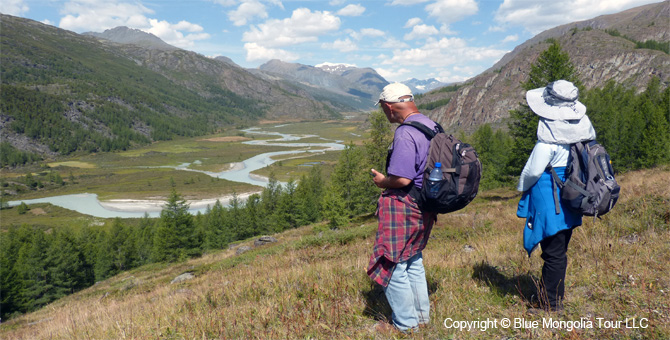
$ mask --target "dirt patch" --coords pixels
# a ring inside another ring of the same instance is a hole
[[[91,169],[96,167],[97,166],[91,163],[90,163],[78,161],[66,161],[62,162],[58,162],[48,163],[48,166],[52,168],[61,166],[65,167],[82,168]]]
[[[240,136],[228,136],[224,137],[217,137],[205,139],[202,139],[202,141],[221,142],[235,142],[251,140],[251,138]]]
[[[47,213],[44,209],[40,208],[33,208],[29,211],[34,215],[46,215]]]

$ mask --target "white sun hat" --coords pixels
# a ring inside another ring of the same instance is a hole
[[[401,83],[393,83],[384,87],[382,92],[379,97],[379,101],[375,104],[377,104],[383,101],[385,102],[394,103],[413,101],[414,98],[411,89],[407,86]],[[406,96],[411,96],[410,98],[400,99]]]
[[[586,113],[586,109],[585,105],[578,101],[579,95],[579,89],[572,83],[565,80],[559,80],[550,83],[545,87],[531,90],[526,92],[526,97],[528,104],[534,113],[541,117],[552,120],[580,120]]]

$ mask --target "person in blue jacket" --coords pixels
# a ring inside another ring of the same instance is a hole
[[[527,102],[532,111],[540,117],[537,133],[537,141],[521,174],[517,190],[524,192],[518,205],[517,216],[526,219],[524,230],[524,246],[529,256],[539,243],[542,249],[541,257],[544,261],[540,285],[539,298],[540,305],[544,310],[559,311],[563,309],[564,290],[567,265],[567,249],[574,228],[582,224],[582,216],[566,209],[561,202],[555,202],[555,197],[561,197],[558,186],[554,185],[549,165],[553,167],[561,179],[565,181],[565,170],[568,160],[570,144],[595,139],[595,132],[586,113],[586,108],[579,100],[579,90],[573,83],[563,80],[558,80],[549,84],[545,87],[531,90],[526,93]],[[554,196],[554,190],[559,194]]]

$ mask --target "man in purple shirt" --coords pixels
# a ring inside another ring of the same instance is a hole
[[[424,268],[422,260],[422,251],[425,247],[437,214],[421,212],[415,200],[408,194],[413,185],[421,188],[430,142],[420,130],[410,126],[400,126],[395,131],[393,143],[389,151],[386,171],[388,177],[372,168],[373,180],[375,185],[384,190],[378,202],[378,229],[367,273],[376,282],[382,285],[388,301],[393,311],[392,320],[395,327],[404,332],[416,329],[419,325],[428,323],[430,306]],[[398,82],[386,86],[380,96],[379,103],[390,123],[399,123],[417,121],[432,129],[436,128],[435,123],[419,112],[413,100],[413,95],[408,87]]]

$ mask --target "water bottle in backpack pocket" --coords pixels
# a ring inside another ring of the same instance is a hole
[[[443,183],[443,177],[441,163],[436,161],[435,166],[432,171],[431,169],[426,185],[428,190],[428,197],[434,199],[438,197],[440,189]]]

